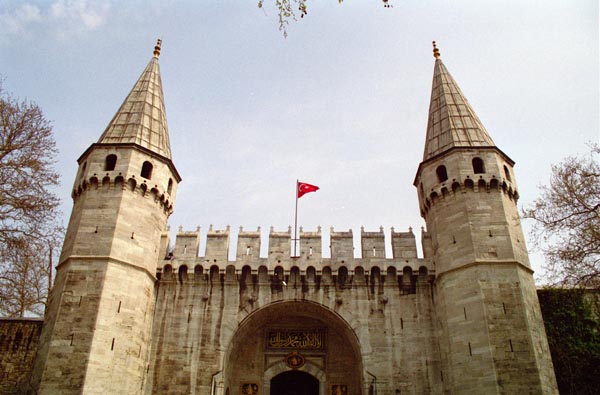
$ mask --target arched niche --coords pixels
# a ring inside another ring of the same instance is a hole
[[[358,394],[364,393],[363,368],[361,347],[353,327],[338,313],[318,303],[304,300],[274,302],[253,311],[239,322],[236,331],[229,337],[223,363],[223,376],[224,388],[239,388],[246,383],[256,383],[262,390],[261,394],[270,394],[271,379],[288,371],[296,370],[308,373],[319,380],[319,395],[327,394],[326,390],[334,384],[345,384],[349,393]],[[308,333],[313,339],[320,335],[322,348],[315,346],[316,342],[308,346],[296,345],[286,346],[284,341],[279,341],[288,334],[296,334],[302,339],[302,333]],[[291,366],[287,359],[296,350],[303,359],[303,364],[298,367]]]

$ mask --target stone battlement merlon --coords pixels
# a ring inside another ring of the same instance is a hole
[[[381,226],[380,231],[368,232],[361,228],[360,241],[362,253],[361,257],[355,257],[355,248],[352,230],[337,232],[332,229],[329,240],[330,257],[323,257],[323,237],[320,226],[316,231],[305,231],[301,228],[296,256],[292,256],[293,236],[291,231],[275,231],[272,226],[268,234],[266,256],[260,255],[262,236],[259,228],[255,231],[246,231],[241,227],[237,239],[237,248],[234,260],[229,260],[230,234],[230,226],[223,230],[215,229],[211,225],[205,237],[206,249],[204,256],[198,256],[201,243],[200,226],[194,231],[183,231],[181,227],[176,235],[175,246],[171,251],[165,251],[165,260],[158,263],[159,269],[168,264],[172,266],[188,265],[215,265],[222,269],[231,264],[238,269],[245,265],[255,268],[262,265],[269,267],[282,266],[286,271],[295,266],[302,268],[316,265],[318,271],[322,266],[331,265],[336,267],[344,265],[368,267],[372,265],[382,266],[386,268],[391,266],[399,268],[408,266],[417,271],[422,265],[430,270],[434,269],[427,260],[418,258],[416,239],[411,227],[408,232],[399,232],[392,228],[388,237]],[[421,240],[424,251],[428,240],[423,229]],[[386,254],[386,241],[390,242],[392,255]]]

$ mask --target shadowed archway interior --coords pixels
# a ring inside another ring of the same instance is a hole
[[[271,379],[271,386],[270,395],[319,395],[319,381],[311,375],[305,372],[293,370],[291,371],[284,372]]]

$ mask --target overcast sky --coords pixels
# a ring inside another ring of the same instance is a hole
[[[514,159],[521,206],[530,204],[538,194],[537,186],[548,181],[552,164],[567,156],[587,153],[586,143],[599,141],[599,53],[597,0],[428,1],[418,0],[389,0],[394,8],[384,8],[380,0],[309,1],[308,16],[290,24],[287,40],[280,34],[272,0],[266,0],[264,9],[258,9],[256,0],[182,1],[14,1],[0,0],[0,68],[6,91],[37,102],[53,123],[60,155],[57,166],[63,180],[59,192],[66,225],[72,204],[70,193],[80,153],[97,140],[150,59],[157,36],[164,40],[160,61],[174,163],[183,178],[170,224],[173,232],[181,225],[188,231],[201,225],[203,236],[210,226],[254,229],[261,225],[265,237],[271,225],[281,232],[294,222],[294,187],[296,178],[321,186],[321,190],[300,199],[299,223],[308,231],[322,225],[326,237],[330,226],[359,234],[361,224],[368,230],[414,227],[416,232],[422,226],[413,179],[423,152],[434,60],[430,41],[437,40],[444,61],[499,148]],[[542,256],[533,253],[534,268],[539,271]]]

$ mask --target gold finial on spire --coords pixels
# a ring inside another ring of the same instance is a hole
[[[162,41],[159,37],[159,39],[157,39],[157,43],[155,47],[154,46],[154,51],[153,53],[155,58],[158,58],[160,54],[161,49],[161,45]]]
[[[440,52],[436,45],[436,41],[432,41],[433,49],[433,55],[436,59],[440,58]]]

